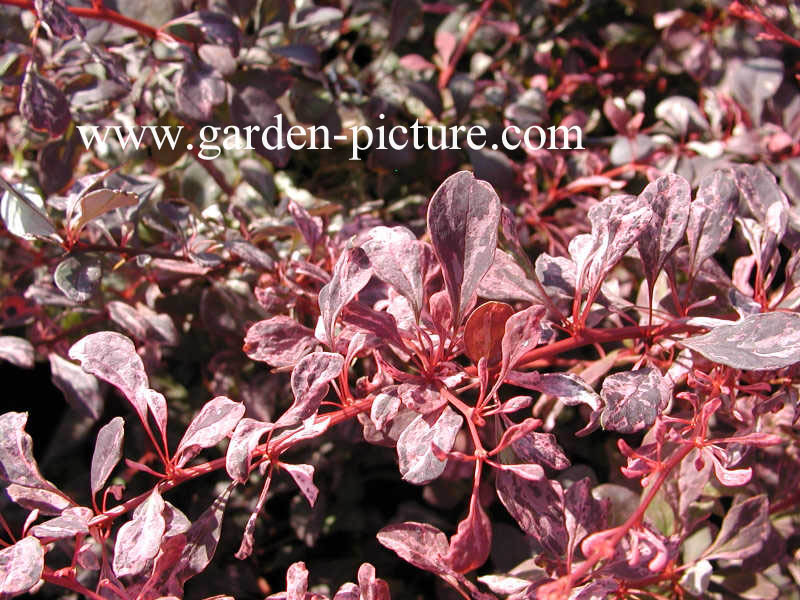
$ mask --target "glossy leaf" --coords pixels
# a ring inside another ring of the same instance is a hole
[[[440,414],[419,415],[408,425],[397,440],[397,449],[400,471],[404,480],[417,485],[422,485],[436,479],[444,470],[446,463],[435,456],[432,447],[432,443],[445,452],[449,452],[452,448],[457,434],[463,422],[463,418],[447,405]]]
[[[730,325],[723,325],[712,329],[709,333],[684,340],[682,344],[711,361],[739,369],[752,370],[768,370],[784,368],[800,362],[800,314],[784,312],[771,312],[748,316]]]
[[[219,396],[206,403],[189,425],[175,452],[176,463],[179,467],[184,464],[203,449],[215,446],[232,432],[244,414],[245,410],[244,404],[233,401],[223,396]]]
[[[56,286],[73,302],[82,303],[86,302],[93,297],[102,279],[102,264],[97,257],[87,254],[83,254],[76,256],[70,256],[61,261],[56,268],[54,275]]]
[[[233,480],[239,483],[246,483],[249,475],[250,457],[257,446],[260,438],[274,428],[274,424],[245,417],[239,421],[231,437],[226,454],[226,471]]]
[[[36,585],[41,577],[44,569],[44,549],[38,539],[31,536],[26,536],[14,544],[0,550],[0,596],[7,598],[15,597],[26,592]]]
[[[286,470],[292,478],[312,508],[316,502],[319,491],[315,484],[313,483],[314,467],[306,464],[295,465],[286,463],[282,463],[282,468]]]
[[[371,266],[366,254],[361,248],[354,248],[345,251],[339,258],[334,268],[333,274],[330,282],[321,289],[318,296],[321,314],[327,340],[330,346],[334,348],[334,331],[335,323],[344,306],[354,298],[369,281],[372,275]]]
[[[290,408],[284,413],[276,423],[276,427],[291,426],[307,419],[316,414],[322,401],[329,391],[329,383],[340,374],[344,366],[344,359],[341,355],[327,352],[315,352],[301,359],[292,371],[291,385],[294,396],[294,401]]]
[[[33,455],[33,441],[31,437],[25,430],[28,417],[28,413],[8,412],[0,415],[0,477],[8,483],[33,488],[57,492],[56,488],[48,481],[43,478]]]
[[[58,87],[48,80],[40,76],[33,68],[29,68],[25,74],[21,90],[19,104],[19,112],[22,117],[27,120],[30,127],[36,130],[48,132],[51,136],[59,136],[63,134],[69,125],[71,120],[69,109],[69,104],[64,94]]]
[[[662,376],[657,369],[648,367],[637,370],[612,374],[604,380],[601,391],[601,396],[605,404],[601,416],[601,423],[604,428],[622,433],[633,433],[651,426],[661,410],[665,408],[669,400],[669,391]]]
[[[122,456],[124,432],[124,420],[118,416],[113,419],[99,430],[91,464],[91,474],[90,485],[92,494],[96,494],[104,485]]]
[[[478,568],[484,564],[488,558],[491,549],[492,535],[491,524],[478,499],[477,494],[473,494],[471,498],[469,512],[466,518],[459,523],[457,531],[451,538],[448,551],[444,559],[450,568],[459,573],[466,573]]]
[[[768,509],[769,503],[766,497],[762,494],[753,497],[737,496],[724,518],[718,534],[711,546],[705,551],[703,558],[707,560],[718,559],[743,559],[754,555],[760,551],[768,535],[770,526]]]
[[[68,227],[73,237],[77,237],[83,228],[91,221],[115,209],[136,206],[139,201],[137,194],[121,190],[109,189],[104,188],[86,192],[75,198],[74,202],[70,203],[67,208],[67,215]]]
[[[705,260],[713,255],[727,239],[731,231],[738,206],[738,191],[731,176],[721,171],[716,171],[702,178],[694,201],[690,204],[688,222],[686,231],[689,245],[690,272],[695,272]]]
[[[249,328],[245,337],[243,350],[251,359],[265,362],[276,367],[293,366],[314,349],[318,342],[314,336],[312,330],[283,315],[279,315],[269,319],[257,322]]]
[[[473,311],[466,322],[464,330],[464,341],[467,356],[477,363],[480,358],[486,358],[489,366],[497,365],[503,359],[503,350],[502,343],[504,336],[506,323],[514,313],[513,307],[505,303],[492,301],[483,304]]]
[[[165,505],[163,500],[157,490],[153,490],[146,500],[134,510],[131,521],[124,524],[117,534],[114,549],[113,569],[115,574],[119,577],[138,574],[143,570],[148,562],[155,557],[159,550],[166,525],[163,513]]]
[[[448,178],[435,192],[428,207],[428,227],[436,256],[442,268],[445,283],[454,312],[454,323],[458,325],[477,292],[480,281],[492,264],[497,242],[500,213],[500,200],[490,184],[476,179],[470,172],[462,171]]]
[[[446,572],[444,559],[449,550],[447,538],[441,531],[429,524],[413,522],[407,522],[384,527],[377,533],[377,539],[380,544],[393,551],[404,560],[417,567],[435,573],[442,573]]]
[[[54,226],[44,211],[44,202],[40,194],[32,187],[26,184],[16,184],[12,187],[18,193],[14,194],[6,190],[0,199],[0,216],[9,232],[24,239],[33,240],[38,238],[45,239],[60,239],[56,233]],[[28,201],[23,201],[21,197]]]

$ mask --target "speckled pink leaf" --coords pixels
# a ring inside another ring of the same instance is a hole
[[[27,536],[12,545],[0,550],[0,597],[9,598],[23,594],[37,584],[42,575],[44,567],[44,549],[38,539],[31,536]]]
[[[762,549],[763,543],[767,539],[770,527],[769,516],[769,503],[765,494],[749,497],[743,495],[737,496],[724,518],[718,534],[711,546],[704,553],[703,558],[707,560],[716,559],[743,559],[756,554]]]
[[[315,504],[319,491],[313,481],[314,467],[306,464],[292,465],[294,464],[281,463],[282,468],[286,470],[292,478],[312,508]]]
[[[691,196],[691,190],[688,181],[679,175],[667,174],[648,184],[638,197],[651,208],[652,214],[638,240],[638,248],[644,267],[645,275],[649,284],[653,285],[666,260],[683,237],[686,230]]]
[[[689,257],[690,271],[694,273],[706,259],[712,256],[728,238],[733,225],[734,218],[737,213],[739,194],[731,175],[722,171],[716,171],[702,178],[694,201],[690,204],[688,222],[686,231],[689,244]]]
[[[189,459],[197,454],[200,450],[214,446],[231,433],[244,414],[245,408],[243,403],[235,402],[223,396],[219,396],[206,403],[189,425],[175,453],[178,467],[185,464]]]
[[[298,323],[292,318],[283,315],[280,315],[258,322],[249,328],[245,336],[243,350],[251,359],[265,362],[274,367],[293,366],[306,355],[310,353],[318,343],[312,330]]]
[[[124,524],[118,532],[114,548],[113,571],[119,578],[128,575],[135,575],[141,572],[149,561],[157,555],[165,529],[164,508],[164,502],[157,490],[153,490],[146,500],[134,510],[132,520]]]
[[[308,581],[308,571],[304,562],[295,562],[288,568],[286,576],[287,586],[286,600],[304,600],[306,593]]]
[[[500,214],[500,200],[491,185],[484,181],[476,179],[471,172],[463,171],[451,176],[441,184],[432,197],[428,209],[427,223],[435,253],[441,266],[446,288],[455,314],[454,324],[459,325],[478,288],[479,282],[492,264],[497,243]]]
[[[444,557],[448,554],[449,546],[445,534],[435,527],[426,523],[407,522],[384,527],[377,534],[378,543],[393,551],[404,560],[417,567],[437,574],[446,572]]]
[[[354,298],[358,293],[369,281],[372,276],[372,269],[366,253],[360,248],[353,248],[345,251],[339,258],[334,268],[331,280],[320,291],[318,297],[320,310],[328,344],[334,348],[334,331],[335,323],[344,306]]]
[[[634,371],[621,372],[610,375],[604,380],[601,391],[601,396],[605,404],[601,417],[601,423],[604,428],[622,433],[631,433],[645,429],[652,425],[660,411],[664,409],[669,399],[663,378],[656,368],[647,367]]]
[[[418,415],[406,428],[397,440],[397,449],[400,471],[404,480],[418,485],[422,485],[436,479],[444,470],[446,463],[435,456],[432,447],[434,443],[441,451],[448,452],[452,449],[457,434],[463,422],[463,418],[447,405],[438,417],[433,413],[426,415]]]
[[[90,479],[92,494],[96,494],[103,486],[122,456],[122,449],[124,434],[124,421],[122,417],[117,416],[99,430],[95,447],[91,462]]]
[[[276,427],[282,427],[294,425],[316,414],[322,401],[328,393],[329,383],[339,375],[344,366],[344,359],[341,355],[327,352],[315,352],[303,358],[295,367],[291,376],[291,385],[294,396],[294,401],[292,405],[280,418],[276,423]]]
[[[226,471],[233,480],[239,483],[246,483],[249,475],[250,456],[257,446],[260,438],[276,426],[272,423],[260,421],[250,418],[243,418],[238,423],[231,437],[226,454]]]
[[[706,334],[684,340],[682,344],[711,361],[739,369],[750,370],[768,370],[784,368],[800,362],[800,314],[785,312],[771,312],[752,315],[730,325],[718,326]]]

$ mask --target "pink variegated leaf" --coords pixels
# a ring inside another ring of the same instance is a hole
[[[57,490],[53,489],[45,489],[20,485],[12,483],[4,489],[9,498],[16,504],[30,510],[37,510],[43,515],[59,515],[66,509],[74,505],[74,502]]]
[[[743,559],[756,554],[762,549],[763,543],[767,539],[770,527],[769,516],[769,503],[767,497],[763,494],[747,498],[743,495],[737,496],[724,518],[717,537],[708,549],[703,553],[703,558],[707,560],[718,559]]]
[[[732,177],[723,171],[715,171],[701,180],[695,199],[690,205],[686,232],[689,244],[689,258],[690,272],[695,273],[705,260],[713,255],[727,239],[731,231],[738,207],[739,194]]]
[[[679,494],[678,507],[678,513],[681,518],[686,518],[691,504],[699,498],[710,477],[712,464],[710,453],[694,447],[680,464],[679,474],[677,478]]]
[[[435,412],[427,415],[418,415],[403,431],[397,441],[397,449],[400,471],[404,480],[418,485],[422,485],[436,479],[444,470],[446,463],[436,457],[432,448],[433,443],[442,451],[449,452],[452,448],[457,434],[463,422],[463,418],[448,406],[437,416]]]
[[[363,563],[359,568],[357,578],[359,583],[356,589],[356,597],[352,600],[390,600],[390,596],[388,584],[383,580],[376,577],[376,572],[374,566],[369,563]],[[335,595],[334,600],[337,600]]]
[[[370,414],[370,418],[372,422],[377,430],[383,430],[384,426],[394,418],[401,406],[401,400],[398,386],[386,386],[375,398],[372,404]]]
[[[292,215],[299,230],[309,248],[313,251],[324,235],[323,222],[322,218],[318,217],[312,217],[306,210],[293,200],[290,200],[287,206],[288,212]]]
[[[148,380],[142,361],[130,339],[118,333],[105,331],[91,334],[81,339],[70,348],[69,357],[80,362],[85,371],[117,387],[133,406],[142,421],[146,423],[147,413],[147,400],[137,392],[148,387]]]
[[[12,545],[0,550],[0,598],[11,598],[25,593],[38,583],[44,570],[44,549],[38,539],[28,535]]]
[[[638,247],[647,280],[651,287],[655,285],[656,278],[663,267],[665,262],[683,237],[687,227],[691,194],[689,182],[678,174],[667,174],[648,184],[639,196],[652,210],[652,217],[647,223],[638,240]]]
[[[403,405],[407,408],[421,414],[427,414],[438,410],[447,404],[447,400],[434,385],[426,384],[405,383],[398,386],[398,392]]]
[[[287,471],[292,478],[312,508],[315,504],[319,491],[315,484],[313,483],[314,467],[310,465],[304,464],[294,465],[285,463],[281,463],[283,468]]]
[[[79,366],[63,358],[54,352],[51,352],[48,357],[50,363],[51,377],[54,384],[64,395],[66,400],[75,410],[87,414],[95,419],[99,418],[103,407],[104,401],[97,378],[86,372]]]
[[[334,595],[332,600],[360,600],[360,591],[359,586],[351,582],[347,582],[339,587],[339,588]]]
[[[318,295],[319,305],[327,342],[331,349],[335,347],[334,331],[335,323],[344,306],[354,298],[369,281],[372,276],[373,271],[366,253],[360,248],[351,248],[342,253],[334,267],[333,274],[330,282],[321,289]]]
[[[318,343],[312,330],[283,315],[279,315],[269,319],[257,322],[249,328],[245,336],[243,350],[251,359],[265,362],[274,367],[280,367],[293,366],[306,355],[313,351]]]
[[[731,487],[736,487],[744,485],[748,483],[752,477],[752,469],[748,467],[740,469],[727,469],[717,457],[709,453],[713,464],[714,472],[717,478],[723,485]]]
[[[269,469],[263,483],[262,488],[254,509],[251,513],[245,526],[240,546],[235,555],[237,559],[244,560],[252,554],[255,542],[255,530],[258,517],[266,501],[272,478],[272,469]]]
[[[404,560],[415,566],[424,570],[439,574],[447,572],[445,560],[449,550],[449,545],[445,534],[435,527],[426,523],[407,522],[384,527],[377,533],[377,539],[380,544],[393,551]]]
[[[509,399],[502,404],[500,411],[505,414],[511,414],[528,407],[533,403],[533,398],[530,396],[516,396]]]
[[[243,418],[238,423],[231,437],[226,454],[226,470],[229,476],[235,481],[242,484],[246,483],[249,475],[250,460],[252,453],[258,445],[260,438],[275,427],[274,423],[264,422],[249,418]]]
[[[565,523],[569,536],[571,548],[577,548],[581,541],[588,535],[605,527],[607,518],[608,508],[607,503],[603,503],[592,496],[591,489],[591,479],[587,477],[573,483],[566,491],[564,495]]]
[[[478,295],[486,299],[508,301],[518,300],[531,303],[536,302],[542,302],[541,293],[533,280],[529,279],[525,271],[509,253],[498,248],[495,253],[493,262],[485,275],[479,283]]]
[[[232,432],[244,414],[245,408],[242,403],[235,402],[223,396],[219,396],[206,403],[189,425],[175,453],[176,465],[181,466],[203,449],[215,446]]]
[[[315,352],[303,358],[293,369],[291,377],[291,385],[294,396],[294,402],[275,424],[276,427],[292,426],[315,415],[322,401],[328,393],[330,381],[338,377],[345,365],[343,357],[339,354],[324,352]]]
[[[571,373],[546,373],[541,375],[532,387],[544,394],[557,398],[564,404],[571,406],[575,406],[579,404],[585,404],[594,410],[598,410],[601,406],[601,399],[594,389],[579,376]]]
[[[166,439],[167,418],[168,418],[167,406],[165,397],[159,392],[150,388],[144,388],[137,391],[137,396],[143,399],[148,408],[150,413],[155,421],[159,431],[162,435],[162,439]]]
[[[405,344],[398,330],[396,319],[390,313],[383,311],[377,311],[358,301],[348,303],[342,314],[342,322],[358,329],[362,332],[374,335],[384,343],[400,348],[405,348]]]
[[[544,468],[537,464],[501,464],[500,469],[507,472],[512,473],[517,476],[527,480],[536,481],[542,480],[545,476]]]
[[[91,464],[90,475],[91,493],[95,494],[102,488],[122,456],[122,449],[124,434],[124,418],[117,416],[99,430]]]
[[[287,586],[286,600],[304,600],[306,594],[308,583],[308,571],[304,562],[296,562],[289,566],[286,574]]]
[[[519,439],[541,426],[542,422],[540,419],[530,418],[526,418],[520,423],[510,425],[504,432],[496,448],[491,451],[490,455],[495,455]]]
[[[27,340],[23,338],[12,336],[0,336],[0,358],[9,362],[21,368],[33,368],[35,356],[33,345]]]
[[[474,177],[471,172],[463,171],[451,176],[441,184],[432,197],[428,208],[427,221],[432,244],[444,278],[454,315],[453,324],[458,326],[477,293],[478,285],[492,263],[497,243],[501,202],[491,185]]]
[[[390,227],[379,226],[370,230],[365,241],[361,246],[366,253],[376,276],[393,287],[400,294],[408,300],[417,320],[423,304],[423,280],[426,264],[426,245],[418,241],[411,231],[404,227]]]
[[[157,490],[153,490],[146,500],[135,509],[131,520],[123,525],[118,532],[114,550],[113,569],[115,574],[119,577],[138,574],[144,569],[147,563],[157,555],[165,529],[164,508],[164,502]]]
[[[79,534],[89,534],[88,523],[93,514],[91,510],[85,507],[74,507],[67,509],[59,516],[31,528],[30,534],[40,539],[61,539],[72,538]]]
[[[646,367],[635,371],[616,373],[606,377],[602,385],[601,394],[605,404],[601,417],[601,423],[604,428],[622,433],[631,433],[650,427],[658,415],[666,406],[669,400],[669,392],[665,385],[665,381],[658,370],[650,367]]]
[[[445,558],[446,563],[453,570],[459,573],[467,573],[482,566],[488,558],[491,549],[492,533],[491,524],[478,499],[478,494],[472,494],[469,512],[466,518],[459,523],[457,531],[450,540],[448,552]]]
[[[570,467],[570,462],[557,442],[553,434],[535,431],[532,431],[524,435],[513,441],[512,448],[519,458],[527,463],[544,464],[554,469],[560,470]]]
[[[499,383],[505,376],[519,361],[526,353],[536,347],[540,340],[542,331],[540,327],[540,323],[546,312],[543,306],[534,305],[514,314],[505,322],[505,328],[501,343],[502,351],[502,358],[501,375],[498,380]]]

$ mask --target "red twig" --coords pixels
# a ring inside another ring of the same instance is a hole
[[[484,0],[478,13],[472,21],[468,29],[460,41],[456,49],[453,53],[447,66],[440,74],[438,84],[439,89],[444,89],[453,75],[457,64],[482,22],[495,0]]]
[[[757,7],[747,7],[737,0],[728,6],[729,14],[738,18],[755,22],[762,26],[766,31],[760,34],[759,37],[766,39],[776,40],[793,46],[800,47],[800,41],[788,35],[771,22],[767,18]]]

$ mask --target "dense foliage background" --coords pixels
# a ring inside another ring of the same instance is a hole
[[[313,592],[337,598],[398,598],[800,598],[798,420],[800,268],[800,8],[792,3],[486,0],[479,2],[242,0],[197,2],[0,0],[0,217],[0,370],[6,387],[0,419],[0,598],[32,591],[43,597],[157,598],[163,596],[261,598],[285,589],[292,600]],[[280,114],[288,125],[326,125],[334,135],[357,125],[483,125],[496,143],[504,126],[580,126],[586,150],[369,150],[353,161],[351,139],[329,150],[228,150],[212,161],[198,158],[201,127],[266,125]],[[85,148],[78,125],[183,126],[178,149],[157,148],[149,132],[140,148],[114,140]]]

